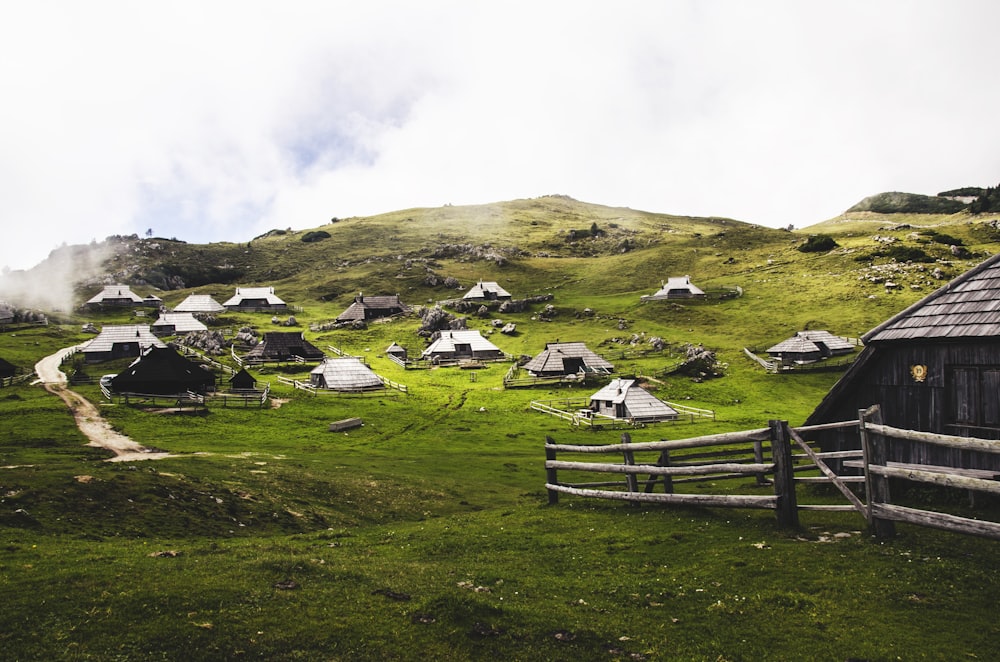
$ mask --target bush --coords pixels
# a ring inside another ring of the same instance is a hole
[[[323,240],[332,237],[328,232],[321,230],[317,231],[312,231],[308,232],[302,236],[301,240],[302,242],[311,243]]]
[[[831,250],[839,245],[833,238],[828,235],[819,234],[810,236],[805,242],[796,248],[801,252],[823,252]]]

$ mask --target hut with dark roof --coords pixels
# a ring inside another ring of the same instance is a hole
[[[16,375],[17,371],[17,367],[8,361],[0,357],[0,379],[4,379],[12,377]]]
[[[247,391],[251,391],[255,390],[257,381],[255,377],[244,368],[242,368],[229,379],[230,390],[236,392]]]
[[[880,404],[884,423],[897,428],[1000,440],[1000,253],[978,265],[862,336],[865,349],[804,423],[809,425],[857,419],[859,410]],[[899,462],[1000,470],[1000,455],[979,454],[893,439],[889,446],[889,459]],[[817,435],[825,451],[858,447],[858,441],[842,432]]]
[[[523,368],[536,377],[563,377],[580,373],[589,374],[611,374],[614,370],[613,364],[591,350],[582,342],[555,342],[546,344],[545,349],[525,364]]]
[[[248,352],[244,359],[252,363],[269,362],[277,362],[301,359],[308,361],[318,361],[324,358],[324,353],[305,339],[303,332],[265,332],[262,341]]]
[[[215,378],[213,373],[199,364],[193,362],[182,356],[174,349],[167,347],[148,347],[137,360],[111,380],[111,390],[118,393],[131,393],[155,395],[173,395],[190,391],[204,393],[214,390]]]
[[[360,292],[349,307],[337,317],[337,322],[352,322],[361,321],[365,322],[377,319],[386,318],[407,313],[411,308],[401,301],[399,295],[387,295],[365,296]]]

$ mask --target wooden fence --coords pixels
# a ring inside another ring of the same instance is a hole
[[[858,420],[791,429],[785,421],[771,421],[767,428],[677,440],[634,443],[626,432],[618,445],[558,445],[550,436],[545,439],[548,503],[557,503],[560,494],[625,501],[700,506],[774,509],[780,525],[798,527],[799,510],[855,511],[865,518],[874,535],[884,538],[894,536],[897,521],[1000,540],[1000,523],[892,504],[888,480],[912,481],[1000,495],[1000,474],[991,471],[923,465],[905,465],[885,461],[889,439],[914,441],[982,452],[1000,453],[1000,442],[904,430],[882,425],[878,406],[859,413]],[[840,427],[858,431],[861,449],[830,452],[816,451],[803,435]],[[744,493],[678,493],[674,489],[683,483],[750,478],[755,478]],[[802,503],[795,489],[799,483],[825,483],[833,486],[844,499],[843,503]],[[615,463],[557,459],[559,454],[620,454],[622,463]],[[574,479],[594,473],[624,475],[624,479],[583,482],[560,481],[560,471]],[[853,474],[840,474],[831,467],[860,471]],[[646,462],[639,459],[641,454],[652,455]],[[663,494],[654,491],[662,484]]]
[[[36,374],[32,372],[27,372],[22,374],[4,378],[0,378],[0,388],[9,387],[23,383],[32,379]]]

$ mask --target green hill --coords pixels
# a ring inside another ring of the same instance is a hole
[[[897,192],[887,192],[868,197],[848,209],[846,213],[870,211],[885,214],[910,214],[915,213],[938,214],[950,214],[959,212],[968,208],[967,204],[946,197]]]

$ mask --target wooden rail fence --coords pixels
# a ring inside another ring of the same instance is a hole
[[[897,521],[1000,540],[1000,523],[892,504],[888,480],[912,481],[1000,495],[1000,474],[992,471],[923,465],[906,465],[886,461],[889,439],[907,440],[982,452],[1000,453],[1000,442],[899,429],[882,424],[878,406],[859,412],[858,420],[791,429],[785,421],[772,420],[766,428],[683,439],[633,443],[629,434],[623,433],[619,444],[595,445],[561,444],[546,436],[546,487],[550,504],[557,504],[560,494],[640,503],[772,509],[781,525],[797,527],[801,510],[854,511],[865,517],[871,531],[880,538],[893,537]],[[817,452],[806,439],[810,432],[835,428],[854,428],[859,433],[860,450]],[[679,493],[674,488],[683,483],[750,478],[756,479],[741,493]],[[795,484],[820,482],[832,485],[844,499],[844,503],[801,503]],[[621,455],[621,463],[558,459],[560,455]],[[585,480],[584,476],[594,473],[622,476],[613,480]],[[840,474],[833,466],[861,473]],[[636,460],[641,453],[650,456],[646,461]]]

